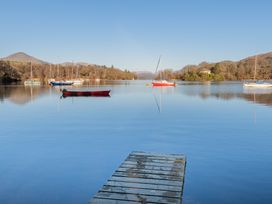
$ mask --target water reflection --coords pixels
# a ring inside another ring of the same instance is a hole
[[[46,87],[0,86],[0,97],[3,102],[0,106],[1,113],[0,172],[0,203],[39,203],[41,199],[48,203],[86,203],[132,150],[141,150],[149,152],[184,153],[188,159],[185,182],[184,195],[184,203],[235,203],[238,194],[240,203],[271,203],[271,161],[271,130],[271,94],[269,90],[245,90],[240,82],[208,83],[188,83],[182,82],[176,87],[166,87],[154,88],[146,85],[146,81],[119,81],[114,84],[92,85],[86,85],[74,89],[94,89],[111,87],[112,93],[112,98],[68,98],[60,101],[60,87]],[[154,98],[155,96],[160,109],[158,109]],[[13,107],[9,104],[24,104]],[[265,104],[270,106],[257,105],[251,103]],[[252,125],[252,120],[257,125]]]
[[[164,98],[168,98],[163,96],[166,95],[174,94],[175,92],[175,87],[152,87],[152,93],[154,100],[155,103],[158,111],[160,113],[162,112],[163,104],[163,102]]]
[[[239,82],[232,82],[210,83],[204,83],[198,82],[188,83],[184,82],[186,83],[180,84],[184,88],[181,88],[181,92],[186,95],[189,96],[198,96],[204,99],[212,97],[214,97],[218,99],[229,100],[237,98],[252,102],[254,103],[261,104],[269,106],[272,106],[272,88],[261,89],[251,88],[243,88],[242,84]]]
[[[6,100],[18,105],[23,105],[28,103],[34,100],[43,95],[45,95],[49,93],[49,89],[46,87],[33,87],[29,86],[29,87],[15,85],[11,86],[0,85],[0,101],[3,102]]]
[[[132,83],[129,81],[108,81],[102,80],[100,81],[86,81],[83,86],[68,86],[62,87],[58,86],[54,87],[48,86],[24,86],[23,84],[19,84],[5,85],[4,84],[0,85],[0,100],[3,104],[4,101],[8,101],[18,105],[24,105],[41,97],[45,95],[53,94],[57,94],[61,96],[61,91],[59,91],[63,88],[72,89],[88,89],[88,87],[95,87],[108,86],[129,85]]]
[[[90,88],[99,88],[97,89],[108,87],[112,89],[117,86],[122,87],[134,86],[135,95],[138,92],[142,92],[146,91],[151,88],[154,100],[154,104],[155,103],[159,112],[163,111],[162,110],[163,102],[167,97],[165,95],[177,94],[181,94],[192,97],[198,96],[205,100],[209,98],[214,98],[226,100],[241,99],[254,103],[272,106],[272,89],[270,88],[265,89],[243,88],[241,82],[222,82],[218,83],[206,82],[179,82],[177,87],[162,87],[154,88],[145,86],[146,82],[144,81],[102,81],[98,83],[92,82],[85,82],[84,86],[78,87],[66,87],[69,89],[86,90]],[[35,100],[42,96],[52,94],[61,95],[60,89],[64,87],[52,87],[48,86],[42,87],[27,87],[20,85],[0,85],[0,102],[8,101],[18,105],[23,105]],[[129,90],[123,90],[119,89],[119,91],[127,92]]]

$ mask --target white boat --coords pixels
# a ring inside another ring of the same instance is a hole
[[[73,83],[73,85],[77,86],[78,85],[82,85],[84,82],[84,80],[80,78],[79,77],[79,69],[77,65],[76,70],[76,76],[77,77],[73,78],[73,66],[72,68],[72,72],[71,77],[72,79],[67,80],[65,81]],[[74,67],[74,62],[73,65]]]
[[[246,82],[242,85],[245,87],[258,88],[272,88],[272,84],[267,82],[261,81],[257,81],[255,82]]]
[[[272,84],[267,82],[261,81],[263,80],[257,80],[256,82],[256,77],[257,61],[257,56],[256,54],[255,59],[254,75],[254,82],[244,82],[243,85],[244,88],[272,88]]]
[[[41,84],[41,83],[40,79],[36,78],[33,78],[33,74],[32,71],[33,73],[32,68],[32,62],[30,62],[31,72],[30,71],[31,76],[30,74],[30,79],[29,79],[25,81],[24,80],[24,85],[27,86],[40,86]]]
[[[66,82],[70,82],[74,84],[72,85],[81,85],[85,82],[84,81],[83,79],[72,79],[70,80],[66,80]]]
[[[55,80],[52,76],[52,67],[50,63],[49,75],[49,79],[48,77],[47,81],[50,86],[52,81],[53,83]]]
[[[41,81],[38,79],[31,79],[24,81],[24,85],[27,86],[40,86],[41,85]]]

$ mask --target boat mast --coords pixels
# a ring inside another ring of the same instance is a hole
[[[160,79],[162,82],[163,76],[163,71],[160,71]]]
[[[256,75],[257,61],[257,54],[255,57],[255,62],[254,75],[254,82],[256,79]]]
[[[49,77],[52,78],[52,68],[50,63],[50,70]]]
[[[159,57],[159,59],[156,67],[155,74],[156,76],[158,69],[160,62],[161,58],[161,54]],[[161,78],[161,72],[160,74],[160,80]]]
[[[74,61],[72,61],[72,70],[71,79],[73,79],[73,71],[74,65]]]
[[[32,61],[30,61],[30,67],[31,69],[30,78],[32,81],[33,75],[32,71],[33,73],[32,68]]]
[[[57,72],[58,78],[60,74],[59,65],[59,64],[57,64]]]

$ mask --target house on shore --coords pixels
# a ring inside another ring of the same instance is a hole
[[[211,70],[204,68],[203,68],[199,70],[199,74],[211,74]]]

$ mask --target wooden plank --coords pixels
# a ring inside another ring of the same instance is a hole
[[[100,198],[96,198],[89,201],[91,202],[88,203],[95,204],[128,204],[128,201],[126,200],[119,200]],[[139,202],[131,201],[129,201],[129,204],[139,204]]]
[[[135,183],[122,182],[108,181],[106,184],[106,186],[116,187],[131,188],[144,189],[152,191],[163,191],[174,192],[181,193],[182,192],[182,188],[179,188],[171,186],[163,186],[151,184],[147,184]]]
[[[172,176],[183,177],[184,175],[184,173],[179,171],[173,170],[172,172],[171,170],[169,171],[151,170],[142,169],[126,168],[117,168],[119,169],[115,172],[120,172],[135,173],[148,174],[165,175]]]
[[[117,200],[121,200],[132,201],[140,203],[151,203],[164,204],[177,203],[181,200],[177,198],[163,197],[161,197],[149,195],[141,195],[124,193],[120,193],[104,192],[97,192],[99,193],[95,195],[94,198],[104,198]]]
[[[183,157],[179,158],[166,157],[156,156],[150,155],[150,156],[134,155],[130,155],[126,158],[134,158],[139,159],[143,158],[157,160],[170,161],[181,160],[185,160]]]
[[[134,151],[129,155],[134,155],[149,156],[157,156],[161,157],[174,158],[181,158],[186,159],[186,156],[181,154],[169,154],[155,153],[157,154],[151,153],[138,151]]]
[[[169,154],[171,155],[163,154],[156,154],[141,152],[132,152],[119,167],[114,173],[113,175],[101,189],[94,196],[90,203],[91,204],[100,204],[109,203],[120,204],[129,203],[133,204],[140,203],[153,203],[162,204],[181,203],[181,199],[183,188],[183,184],[185,171],[186,159],[185,155]]]
[[[108,180],[110,181],[127,182],[135,183],[152,184],[159,185],[176,186],[181,187],[182,185],[182,183],[178,181],[159,180],[155,179],[138,178],[122,177],[113,176]]]
[[[136,162],[132,163],[125,163],[125,162],[119,167],[128,168],[142,168],[151,170],[155,170],[168,171],[172,169],[177,169],[179,170],[183,168],[184,166],[185,165],[173,166],[162,166],[146,165],[147,164],[143,165],[137,165],[137,163]]]
[[[145,165],[149,166],[162,167],[173,167],[180,168],[184,167],[184,164],[170,163],[171,164],[167,163],[161,163],[145,162],[146,163],[141,162],[137,162],[137,160],[134,161],[128,160],[129,161],[125,160],[123,164],[136,164],[138,166],[142,166],[140,165],[145,166]]]
[[[134,194],[145,195],[150,195],[164,197],[176,198],[180,198],[180,194],[181,193],[172,191],[156,190],[147,189],[133,188],[126,187],[110,186],[104,185],[100,191],[101,192],[107,192],[124,193]]]
[[[141,170],[152,171],[159,171],[166,173],[171,173],[179,171],[182,171],[183,173],[184,166],[180,167],[177,167],[173,165],[172,167],[168,166],[157,166],[147,165],[149,166],[141,165],[126,164],[122,164],[117,170],[122,169],[132,170],[136,170],[141,171]]]
[[[172,193],[180,193],[180,189],[179,187],[163,186],[154,185],[148,184],[150,185],[141,184],[129,183],[115,182],[109,181],[103,186],[112,187],[117,187],[129,189],[134,189],[147,190],[151,192],[162,192],[166,191]]]
[[[124,168],[138,170],[144,169],[149,170],[155,170],[164,172],[164,171],[168,172],[172,170],[177,171],[175,170],[181,171],[179,170],[183,168],[181,167],[161,167],[149,165],[141,166],[139,166],[131,164],[123,164],[118,168]]]
[[[121,186],[133,188],[139,188],[146,189],[157,190],[174,191],[179,192],[183,189],[181,187],[175,186],[171,186],[161,185],[151,184],[135,183],[123,182],[113,181],[109,181],[105,184],[111,186]]]
[[[142,183],[138,183],[132,182],[134,183],[129,182],[115,181],[109,181],[105,184],[111,186],[118,186],[131,187],[147,189],[158,190],[173,191],[178,192],[182,190],[182,187],[172,186],[162,185],[150,184]]]
[[[162,175],[150,174],[145,174],[130,172],[116,172],[112,175],[114,176],[125,177],[138,178],[155,179],[160,180],[177,181],[182,181],[183,179],[183,177],[181,176]]]
[[[139,163],[145,163],[149,162],[155,164],[171,164],[169,165],[178,164],[184,164],[184,160],[183,159],[169,160],[165,160],[153,159],[149,159],[147,158],[141,159],[130,157],[125,160],[126,161],[135,161]]]
[[[170,161],[174,161],[178,159],[184,159],[182,158],[177,158],[167,157],[155,156],[151,155],[149,156],[135,155],[130,155],[126,158],[137,158],[135,159],[141,158],[152,159],[159,160]]]

